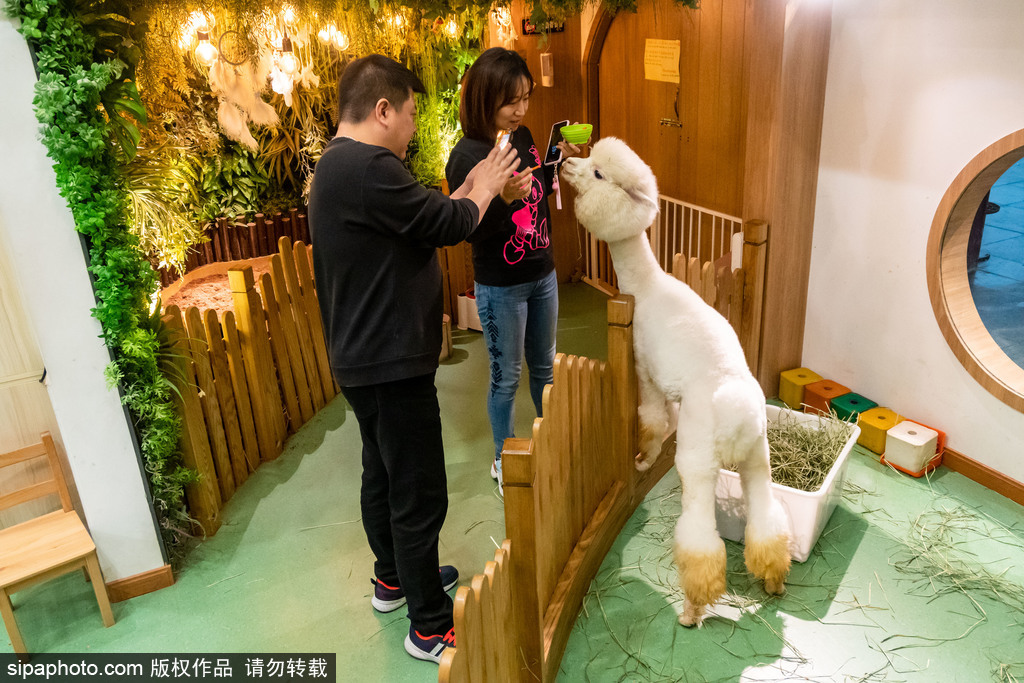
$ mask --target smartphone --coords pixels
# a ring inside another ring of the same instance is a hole
[[[562,141],[561,128],[569,124],[569,120],[563,120],[553,124],[550,132],[546,155],[544,161],[544,165],[551,165],[556,164],[561,161],[562,157],[561,150],[557,147],[558,143]]]
[[[500,149],[504,148],[508,144],[510,140],[511,135],[511,131],[506,129],[502,129],[498,131],[495,143]]]

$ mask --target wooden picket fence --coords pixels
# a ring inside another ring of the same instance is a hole
[[[278,252],[270,256],[271,271],[262,275],[258,292],[251,265],[238,265],[227,270],[234,310],[223,313],[191,307],[183,312],[169,305],[162,320],[176,333],[177,400],[183,419],[183,452],[185,464],[199,473],[199,481],[185,489],[189,510],[203,534],[213,535],[220,526],[220,509],[254,470],[263,462],[277,458],[288,434],[296,431],[339,392],[331,374],[314,283],[308,246],[283,235],[277,240]]]
[[[186,273],[205,265],[238,260],[244,260],[277,253],[279,239],[286,236],[293,242],[312,243],[306,215],[295,207],[286,212],[278,212],[272,216],[257,212],[251,222],[242,217],[230,218],[221,217],[203,227],[203,233],[208,239],[191,251],[181,271],[171,267],[157,268],[161,287],[166,287]]]
[[[674,434],[665,439],[662,454],[648,471],[639,474],[633,466],[637,445],[637,389],[632,340],[633,298],[621,295],[608,301],[608,363],[559,354],[556,358],[554,383],[545,388],[542,417],[535,420],[532,439],[507,439],[502,453],[507,538],[480,575],[458,590],[455,602],[455,629],[458,646],[444,652],[439,672],[440,682],[555,681],[564,649],[586,591],[624,523],[658,480],[673,466]],[[743,268],[736,270],[675,255],[675,276],[691,285],[709,304],[724,312],[738,330],[763,296],[763,263],[768,227],[755,221],[747,232],[751,247],[744,245]]]

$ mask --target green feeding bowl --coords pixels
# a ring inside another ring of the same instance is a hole
[[[593,128],[592,124],[575,124],[571,125],[567,125],[561,128],[561,134],[564,140],[575,145],[585,144],[589,141]]]

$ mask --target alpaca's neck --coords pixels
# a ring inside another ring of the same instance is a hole
[[[651,287],[659,276],[664,272],[654,256],[648,239],[645,233],[641,233],[635,236],[614,242],[607,243],[613,260],[620,291],[624,293],[636,295]]]

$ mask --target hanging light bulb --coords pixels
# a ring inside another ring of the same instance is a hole
[[[332,35],[332,42],[338,51],[344,52],[350,45],[350,40],[347,34],[336,29],[335,30]]]
[[[332,24],[328,24],[328,25],[320,29],[317,35],[319,42],[325,46],[331,44],[333,34],[337,32],[337,28]]]
[[[197,59],[203,66],[210,67],[215,63],[219,55],[217,48],[210,42],[208,32],[197,32],[198,44],[195,49],[194,53]]]
[[[287,27],[292,28],[296,27],[296,19],[297,17],[295,9],[291,5],[287,4],[282,7],[281,16],[282,20]]]
[[[299,71],[300,65],[292,50],[291,40],[286,34],[282,40],[282,53],[278,61],[281,71],[291,77]]]
[[[445,33],[447,34],[449,38],[454,39],[458,37],[458,25],[455,19],[452,18],[445,24],[444,29]]]

